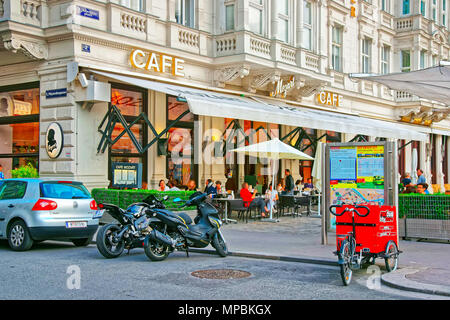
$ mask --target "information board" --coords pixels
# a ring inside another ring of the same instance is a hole
[[[127,188],[142,188],[142,164],[138,163],[129,163],[113,162],[111,166],[113,180],[112,187]]]

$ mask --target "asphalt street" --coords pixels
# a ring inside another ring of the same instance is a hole
[[[367,280],[372,275],[363,270],[356,272],[351,287],[344,287],[340,279],[338,267],[235,257],[221,258],[215,255],[192,253],[188,259],[184,252],[175,252],[164,262],[151,262],[145,255],[142,249],[134,249],[129,256],[125,254],[116,259],[109,260],[100,255],[95,245],[90,245],[85,248],[76,248],[70,243],[46,241],[35,245],[32,250],[25,252],[12,252],[5,241],[0,241],[0,283],[0,299],[148,299],[187,300],[196,299],[203,300],[226,299],[240,300],[279,299],[357,299],[368,300],[391,299],[437,299],[425,295],[409,293],[384,287],[373,289],[367,288]],[[250,277],[239,279],[225,280],[196,278],[190,274],[195,271],[209,269],[232,269],[245,271],[251,273]]]

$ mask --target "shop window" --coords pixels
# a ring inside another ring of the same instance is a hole
[[[177,180],[177,184],[186,186],[190,179],[197,181],[197,166],[194,162],[194,127],[195,115],[189,112],[176,123],[176,127],[171,128],[168,132],[167,151],[166,161],[167,171],[167,178],[170,180]],[[190,109],[186,102],[180,101],[175,96],[167,96],[167,126],[171,123],[186,111]]]
[[[147,96],[145,90],[118,84],[113,84],[111,91],[111,104],[116,106],[124,117],[128,124],[136,120],[141,113],[147,112]],[[141,154],[128,134],[124,133],[117,142],[112,145],[109,149],[110,157],[108,173],[109,179],[112,182],[112,164],[119,162],[122,163],[137,163],[142,165],[142,187],[146,189],[147,183],[147,152]],[[142,120],[134,125],[130,129],[139,144],[144,147],[147,143],[147,127]],[[123,124],[116,123],[111,136],[112,140],[116,139],[124,129]]]
[[[0,135],[1,139],[0,148],[0,164],[2,165],[5,178],[12,178],[11,170],[30,164],[34,167],[38,169],[39,150],[39,83],[29,83],[29,84],[0,87]]]

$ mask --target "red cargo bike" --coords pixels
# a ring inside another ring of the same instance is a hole
[[[337,251],[333,252],[338,256],[338,260],[342,280],[345,286],[350,284],[352,276],[352,270],[359,269],[368,264],[374,264],[376,258],[383,258],[388,272],[394,271],[398,265],[398,257],[401,252],[398,248],[398,237],[396,208],[392,206],[339,205],[332,205],[329,209],[332,214],[336,216],[336,239]]]

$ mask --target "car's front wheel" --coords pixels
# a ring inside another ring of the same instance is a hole
[[[32,239],[29,231],[24,221],[18,220],[12,223],[8,230],[8,243],[12,250],[17,251],[24,251],[28,250],[32,247],[33,243],[33,239]]]

